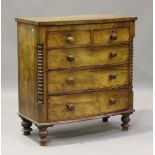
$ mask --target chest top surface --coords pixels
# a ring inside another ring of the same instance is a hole
[[[16,18],[16,20],[17,22],[28,23],[36,25],[56,25],[73,24],[86,24],[97,23],[114,22],[129,21],[133,21],[137,19],[137,17],[131,16],[111,15],[113,14],[99,14],[97,15],[85,15],[67,16],[59,16],[41,17],[22,18]]]

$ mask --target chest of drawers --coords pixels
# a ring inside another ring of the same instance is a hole
[[[122,115],[122,130],[124,131],[128,130],[130,120],[129,115],[134,112],[133,105],[132,77],[133,51],[133,39],[135,35],[135,23],[136,17],[127,17],[112,15],[91,15],[87,16],[54,17],[22,18],[16,18],[17,24],[18,52],[19,87],[19,115],[22,119],[23,130],[25,135],[30,135],[32,122],[39,128],[40,144],[45,146],[47,143],[47,128],[54,125],[91,119],[102,118],[103,122],[107,122],[110,116],[118,115]]]

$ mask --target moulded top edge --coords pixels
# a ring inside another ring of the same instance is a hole
[[[57,17],[53,16],[47,17],[40,17],[24,18],[16,18],[15,20],[18,22],[31,24],[38,25],[57,25],[74,24],[81,24],[98,23],[113,22],[117,22],[132,21],[137,20],[137,17],[132,16],[128,16],[112,15],[107,15],[101,14],[99,15],[88,15],[72,16],[61,16]]]

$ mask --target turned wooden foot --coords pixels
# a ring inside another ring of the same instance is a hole
[[[130,123],[130,118],[129,117],[131,113],[125,113],[127,114],[123,114],[121,118],[121,119],[123,123],[121,124],[122,128],[122,131],[128,131],[129,126],[130,128],[129,121]]]
[[[21,119],[23,120],[21,124],[23,128],[23,134],[26,135],[30,135],[30,133],[32,130],[31,125],[32,127],[32,123],[29,121],[23,118]]]
[[[108,122],[109,117],[106,117],[102,118],[102,121],[104,122]]]
[[[39,131],[39,135],[40,139],[39,139],[41,147],[42,146],[46,146],[47,144],[47,138],[48,132],[47,131],[47,127],[38,127]]]

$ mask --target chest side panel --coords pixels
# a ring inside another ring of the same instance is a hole
[[[18,57],[19,81],[19,112],[23,114],[32,119],[36,120],[37,114],[37,89],[37,62],[36,58],[37,52],[36,53],[37,37],[37,28],[34,26],[26,24],[18,23],[18,29],[17,27],[18,37]]]

